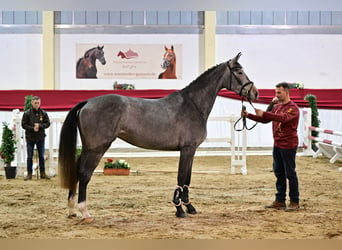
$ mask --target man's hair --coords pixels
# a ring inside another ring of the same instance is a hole
[[[278,88],[283,87],[285,91],[286,90],[289,91],[290,89],[289,84],[286,82],[281,82],[277,84],[276,83],[276,88]]]
[[[34,100],[40,100],[40,97],[36,96],[33,96],[32,98],[32,102]]]

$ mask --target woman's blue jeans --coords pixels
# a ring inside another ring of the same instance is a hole
[[[276,187],[277,191],[276,196],[276,201],[280,202],[284,202],[286,200],[287,178],[289,182],[289,193],[290,201],[295,202],[299,202],[299,193],[298,180],[296,170],[296,155],[297,147],[290,149],[284,149],[276,147],[273,147],[273,167],[274,173],[276,177]]]
[[[32,174],[33,157],[34,151],[34,147],[36,144],[39,158],[39,168],[41,173],[44,172],[45,172],[45,161],[44,157],[45,145],[45,140],[39,141],[38,142],[30,141],[27,140],[26,142],[27,150],[27,169],[28,173]]]

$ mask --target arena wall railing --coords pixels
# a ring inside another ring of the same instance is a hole
[[[240,167],[240,173],[246,176],[247,172],[246,156],[247,142],[247,134],[245,129],[240,132],[236,132],[234,129],[234,123],[239,117],[233,115],[228,116],[209,117],[208,121],[208,125],[219,122],[223,122],[228,126],[223,127],[230,130],[225,134],[228,136],[218,138],[208,136],[204,143],[212,143],[223,142],[230,146],[230,154],[231,158],[230,171],[231,175],[236,173],[236,167]],[[57,175],[58,159],[59,135],[64,121],[64,117],[50,117],[50,126],[46,131],[47,136],[45,145],[46,151],[46,158],[48,162],[48,170],[50,175],[53,176]],[[22,113],[17,109],[13,111],[13,129],[17,142],[17,146],[15,160],[17,168],[17,176],[24,176],[26,169],[26,145],[24,131],[21,126],[21,121]],[[103,157],[107,158],[115,156],[139,157],[143,156],[136,151],[130,151],[127,147],[127,143],[121,140],[117,140],[111,145],[120,151],[113,152],[108,150]],[[38,157],[34,155],[34,164],[33,175],[35,175],[38,168]],[[160,151],[149,152],[149,156],[157,157],[164,154]],[[80,138],[78,135],[78,145],[81,146]],[[223,151],[224,155],[229,156],[229,152]],[[209,155],[209,152],[203,151],[204,155]]]

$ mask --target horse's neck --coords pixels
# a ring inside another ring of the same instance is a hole
[[[97,53],[92,53],[89,57],[89,59],[91,63],[91,64],[95,65],[96,59],[96,55],[95,54]]]
[[[189,87],[188,90],[183,92],[186,93],[187,97],[195,106],[197,111],[200,112],[202,117],[206,120],[207,120],[212,109],[219,91],[222,89],[221,84],[220,85],[218,80],[215,85],[214,81],[210,81],[210,79],[208,79],[206,83],[202,84],[197,88],[193,88]]]
[[[176,76],[176,70],[175,63],[170,63],[170,64],[165,71],[165,75],[166,74],[173,76]]]

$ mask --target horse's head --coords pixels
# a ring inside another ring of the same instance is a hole
[[[165,45],[164,49],[165,47],[165,53],[164,53],[161,65],[162,68],[165,69],[170,66],[170,65],[173,61],[174,63],[176,59],[176,54],[175,54],[173,45],[172,44],[171,49],[168,49]]]
[[[100,64],[105,65],[106,63],[105,57],[104,56],[104,52],[103,50],[104,46],[100,47],[101,46],[97,46],[96,50],[95,54],[96,52],[96,59],[97,59],[102,63]]]
[[[241,55],[241,51],[240,53],[239,53],[232,59],[227,62],[227,65],[230,71],[230,78],[229,82],[225,83],[229,86],[223,86],[228,89],[233,91],[241,96],[248,98],[250,100],[257,100],[258,96],[258,91],[253,82],[249,80],[248,76],[247,76],[243,70],[242,66],[238,63],[238,61]]]

